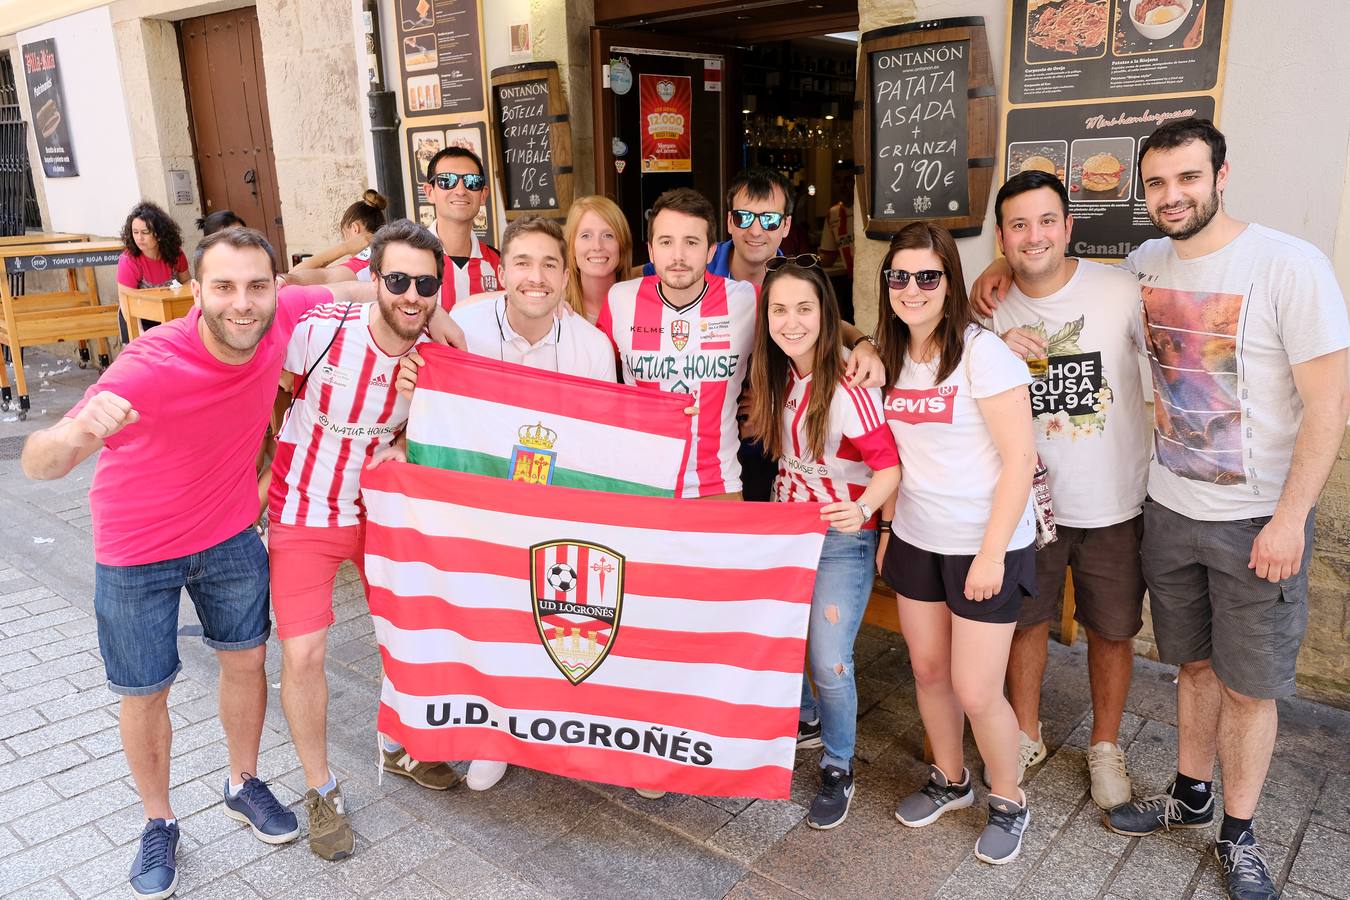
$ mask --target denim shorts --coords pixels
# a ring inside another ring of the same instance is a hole
[[[141,565],[119,566],[96,564],[95,607],[100,648],[110,691],[123,695],[134,696],[154,694],[171,685],[182,666],[177,648],[179,607],[182,590],[187,589],[202,626],[204,643],[215,650],[245,650],[264,644],[270,634],[268,554],[252,527],[227,540],[190,556]]]

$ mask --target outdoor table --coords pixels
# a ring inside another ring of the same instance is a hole
[[[31,404],[23,365],[22,348],[59,342],[98,340],[100,367],[106,367],[109,362],[109,339],[118,335],[117,307],[100,305],[94,273],[94,266],[115,265],[124,249],[120,241],[68,241],[51,243],[0,244],[0,257],[7,275],[54,270],[67,270],[67,290],[13,295],[8,278],[0,279],[0,304],[3,308],[3,317],[0,321],[0,342],[9,352],[15,372],[15,382],[19,395],[19,419],[26,419]],[[9,410],[13,400],[6,366],[0,364],[0,410]],[[79,288],[77,270],[84,271],[84,289]],[[87,352],[81,352],[81,368],[86,364]]]
[[[61,232],[49,233],[34,232],[22,235],[0,236],[0,247],[6,247],[22,245],[57,243],[83,242],[89,240],[89,235],[78,233],[67,233]]]
[[[141,319],[162,323],[186,316],[193,305],[193,294],[190,286],[135,289],[119,286],[119,304],[131,340],[142,334]]]

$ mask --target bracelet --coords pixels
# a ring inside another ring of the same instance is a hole
[[[977,552],[976,557],[982,557],[994,564],[1005,568],[1005,562],[1001,560],[996,560],[986,554]]]
[[[861,343],[866,342],[871,344],[874,349],[879,349],[876,340],[872,335],[864,333],[856,340],[851,344],[850,349],[852,350],[857,348]]]
[[[892,520],[879,519],[878,525],[879,530],[886,531],[890,531],[892,527]]]

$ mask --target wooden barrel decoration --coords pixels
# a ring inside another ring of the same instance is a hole
[[[540,215],[564,218],[573,201],[572,146],[567,103],[556,61],[540,61],[498,68],[491,71],[491,89],[495,119],[497,156],[495,174],[509,221],[522,215]]]
[[[990,194],[996,157],[997,97],[983,17],[964,17],[924,21],[869,31],[861,35],[854,117],[854,146],[865,150],[855,173],[861,176],[859,194],[867,237],[885,241],[911,221],[924,220],[943,226],[959,237],[980,234]]]

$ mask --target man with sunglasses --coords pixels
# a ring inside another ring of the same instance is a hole
[[[394,389],[400,361],[420,340],[437,309],[445,263],[441,243],[428,229],[403,218],[379,228],[370,244],[370,270],[375,282],[377,303],[361,305],[329,303],[304,316],[288,347],[284,369],[296,376],[295,400],[279,433],[269,500],[269,540],[273,610],[282,647],[281,699],[305,777],[310,849],[331,861],[349,856],[355,847],[338,782],[328,765],[326,742],[327,687],[324,661],[328,629],[334,623],[333,590],[338,568],[349,559],[362,571],[365,513],[359,497],[361,468],[374,459],[400,455],[390,448],[407,420],[409,402]],[[446,763],[414,761],[400,746],[384,742],[383,768],[433,790],[445,790],[457,782],[458,775]]]
[[[500,257],[496,249],[478,240],[472,226],[489,196],[488,181],[482,161],[472,150],[453,146],[442,149],[429,161],[423,193],[435,210],[434,232],[444,246],[445,268],[441,291],[441,305],[448,313],[459,302],[472,295],[497,290]],[[368,247],[339,265],[322,269],[293,271],[286,276],[290,283],[329,283],[354,280],[371,281],[369,267],[370,251]]]

